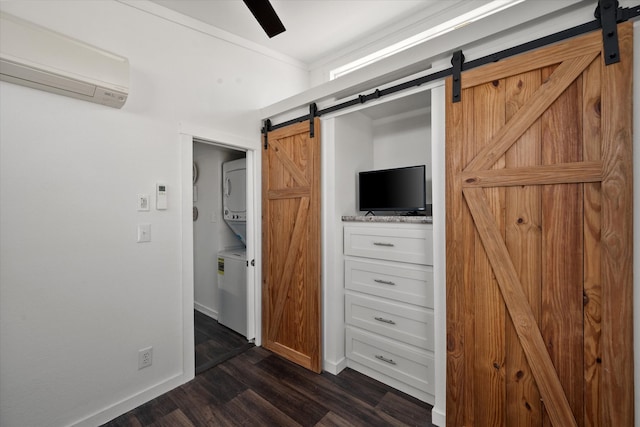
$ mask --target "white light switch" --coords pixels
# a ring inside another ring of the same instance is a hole
[[[137,194],[137,210],[140,211],[149,211],[150,208],[149,203],[149,195],[147,194]]]
[[[146,242],[150,242],[151,240],[151,224],[139,224],[137,230],[137,242],[139,243]]]

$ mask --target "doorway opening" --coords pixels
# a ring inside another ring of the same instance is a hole
[[[193,145],[193,213],[194,271],[194,325],[195,369],[196,375],[252,346],[246,338],[247,299],[246,294],[246,234],[237,229],[242,227],[239,221],[227,222],[225,214],[227,195],[233,194],[243,219],[246,223],[246,168],[234,170],[235,174],[225,176],[224,165],[241,162],[246,163],[246,152],[195,140]]]

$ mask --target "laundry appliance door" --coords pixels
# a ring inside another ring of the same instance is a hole
[[[224,219],[229,220],[246,220],[246,165],[244,162],[224,172]]]

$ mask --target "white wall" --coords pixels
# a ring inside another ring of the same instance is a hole
[[[429,205],[432,199],[431,176],[432,172],[431,151],[431,114],[429,110],[422,109],[412,112],[373,121],[374,128],[373,145],[374,169],[382,169],[421,165],[425,165],[425,174],[427,178],[426,200]]]
[[[336,126],[335,148],[336,152],[335,167],[335,175],[338,186],[335,196],[337,206],[336,213],[338,217],[345,215],[355,215],[359,213],[357,203],[357,179],[359,171],[369,170],[375,167],[375,152],[373,148],[374,134],[373,121],[360,112],[356,112],[335,118]]]
[[[342,215],[356,215],[356,171],[373,168],[373,154],[372,147],[373,133],[371,119],[360,113],[356,112],[345,116],[322,119],[322,161],[323,253],[323,328],[324,370],[336,374],[346,367],[344,329],[344,273],[342,243],[343,228],[341,219]]]
[[[123,109],[119,110],[1,82],[0,87],[0,426],[26,426],[97,425],[193,377],[192,360],[183,360],[183,320],[183,306],[181,212],[179,120],[246,138],[259,138],[258,108],[305,89],[309,83],[306,71],[114,1],[44,1],[1,1],[2,10],[130,58],[131,67],[130,97]],[[168,186],[168,210],[136,212],[136,193],[153,194],[158,181]],[[154,346],[153,366],[137,370],[138,349],[148,346]],[[139,223],[151,223],[151,243],[136,244],[136,228]]]
[[[374,128],[373,149],[376,168],[389,168],[409,166],[419,164],[425,164],[430,168],[430,142],[431,138],[430,131],[430,111],[417,111],[411,114],[391,117],[387,119],[380,119],[373,122]]]
[[[446,349],[446,201],[445,138],[446,123],[445,110],[446,104],[444,82],[441,83],[431,91],[431,105],[436,107],[432,109],[431,122],[432,177],[433,241],[433,265],[434,283],[440,286],[434,286],[434,348],[444,350],[434,352],[435,378],[435,402],[432,411],[432,423],[437,426],[446,426],[446,362],[447,358]]]
[[[199,215],[197,220],[193,222],[194,238],[194,304],[196,309],[216,319],[218,315],[218,290],[217,253],[225,248],[243,245],[223,220],[222,203],[222,162],[245,157],[245,152],[233,151],[209,144],[196,142],[193,149],[193,156],[199,170],[199,177],[195,185],[197,198],[193,205],[198,208]]]

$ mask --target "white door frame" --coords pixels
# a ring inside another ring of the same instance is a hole
[[[179,133],[181,208],[181,233],[182,237],[181,252],[181,273],[183,320],[183,372],[193,378],[195,370],[194,322],[193,318],[194,302],[194,262],[192,210],[193,206],[193,185],[192,180],[193,146],[194,140],[246,152],[247,170],[247,236],[246,240],[247,258],[250,264],[247,276],[247,303],[248,307],[247,338],[254,341],[257,346],[261,344],[261,266],[261,251],[255,249],[261,247],[261,225],[259,221],[261,208],[261,186],[259,185],[261,173],[261,149],[259,137],[255,140],[210,129],[181,123]]]

